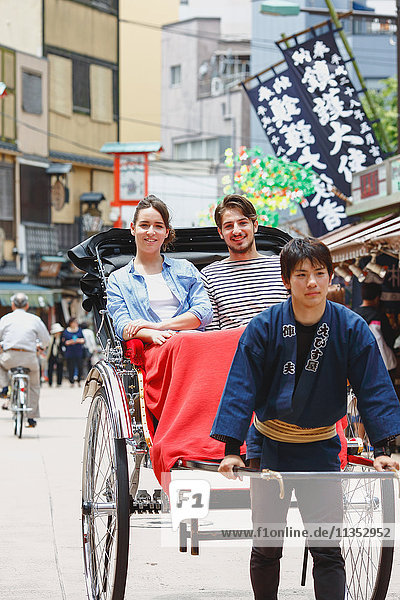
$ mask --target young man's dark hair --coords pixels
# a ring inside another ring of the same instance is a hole
[[[379,297],[380,297],[381,293],[382,290],[381,285],[371,282],[373,283],[362,283],[361,288],[361,295],[363,300],[370,300],[368,301],[374,300]]]
[[[297,264],[302,262],[308,259],[314,267],[321,265],[327,269],[329,276],[333,274],[333,266],[330,252],[327,246],[317,239],[310,237],[303,238],[294,238],[284,246],[281,252],[280,257],[282,278],[288,283],[289,279]]]
[[[245,217],[249,218],[253,222],[257,220],[257,214],[254,206],[252,202],[245,197],[241,195],[237,194],[232,194],[225,196],[222,202],[218,204],[215,210],[214,217],[216,223],[218,228],[221,229],[222,223],[222,217],[225,211],[229,209],[238,209],[242,212]]]

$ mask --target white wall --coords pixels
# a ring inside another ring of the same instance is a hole
[[[159,173],[155,174],[149,173],[149,193],[155,195],[164,201],[167,205],[171,214],[172,223],[174,227],[189,227],[199,225],[199,212],[208,212],[208,207],[216,201],[218,194],[217,190],[218,186],[217,175],[205,175],[201,176],[195,175],[184,175]],[[134,207],[122,207],[122,219],[126,222],[124,226],[128,227],[134,211]]]
[[[0,0],[0,41],[1,45],[37,56],[42,56],[42,0]]]

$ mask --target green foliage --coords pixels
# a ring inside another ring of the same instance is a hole
[[[377,115],[381,122],[389,142],[391,148],[387,148],[382,136],[379,127],[374,127],[375,133],[381,147],[388,151],[396,151],[397,147],[398,134],[397,127],[397,78],[391,78],[382,80],[383,86],[381,90],[369,90],[369,94],[374,104]],[[364,109],[369,119],[375,120],[365,96],[363,102]]]

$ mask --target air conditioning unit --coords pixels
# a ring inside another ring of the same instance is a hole
[[[224,85],[222,79],[219,77],[213,77],[211,80],[211,95],[214,96],[218,96],[224,93]]]

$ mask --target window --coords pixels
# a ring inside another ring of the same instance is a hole
[[[13,166],[2,163],[0,165],[0,212],[1,218],[0,223],[0,227],[4,229],[6,235],[6,239],[13,239],[14,205],[14,173]]]
[[[86,114],[90,114],[90,64],[86,61],[78,59],[73,59],[73,108],[74,112],[80,112]]]
[[[90,103],[91,107],[91,116],[94,120],[105,123],[111,123],[113,119],[113,74],[112,69],[92,64],[90,67],[90,79],[91,99]]]
[[[72,115],[72,63],[71,59],[55,55],[49,55],[50,95],[49,93],[50,110],[62,115],[69,117]]]
[[[222,136],[217,138],[212,138],[204,140],[196,140],[174,144],[173,155],[174,159],[179,160],[190,160],[203,159],[212,160],[219,162],[223,158],[225,150],[230,144],[230,137]]]
[[[171,86],[178,86],[181,82],[181,65],[174,65],[176,66],[171,66],[170,70],[171,78]]]
[[[32,114],[42,114],[42,80],[41,75],[25,72],[23,70],[22,75],[22,107],[25,112]]]

